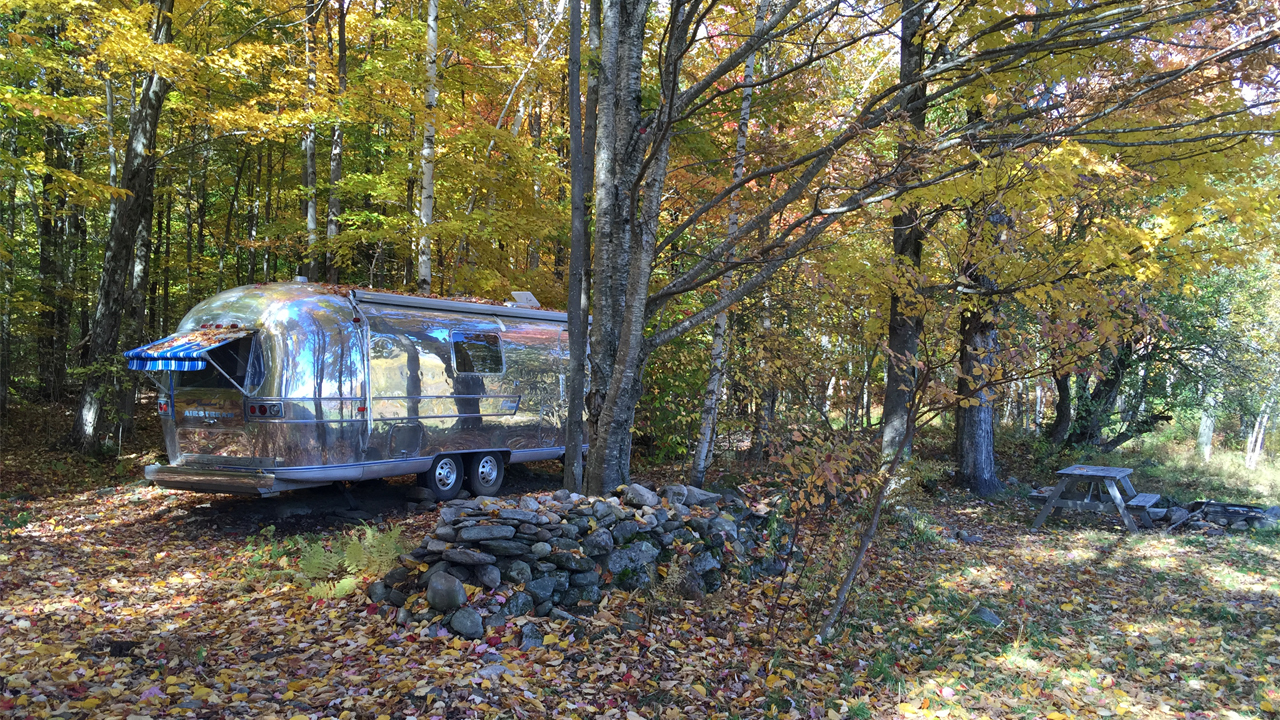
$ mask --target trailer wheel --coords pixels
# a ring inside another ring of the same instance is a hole
[[[475,496],[495,496],[501,487],[505,473],[504,463],[501,454],[489,452],[487,453],[477,453],[469,457],[467,475],[468,487]]]
[[[429,471],[425,473],[418,473],[418,484],[431,490],[438,501],[445,501],[454,499],[459,493],[462,488],[463,472],[459,456],[451,455],[440,455],[435,458]]]

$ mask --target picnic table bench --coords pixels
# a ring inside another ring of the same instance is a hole
[[[1153,493],[1137,493],[1128,479],[1134,470],[1128,468],[1082,465],[1074,465],[1057,472],[1061,479],[1044,498],[1046,503],[1033,524],[1032,528],[1039,528],[1050,514],[1060,514],[1062,509],[1101,511],[1114,508],[1121,517],[1130,532],[1137,532],[1134,515],[1145,528],[1154,527],[1149,512],[1161,496]]]

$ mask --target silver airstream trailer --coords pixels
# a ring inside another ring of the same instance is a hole
[[[159,406],[170,465],[148,465],[145,475],[161,486],[188,490],[263,495],[329,483],[413,474],[442,501],[455,497],[465,485],[474,494],[493,495],[502,484],[505,464],[563,457],[568,349],[567,314],[520,306],[493,305],[335,288],[303,282],[249,285],[222,292],[193,307],[172,336],[125,353],[130,368],[148,371],[161,387]]]

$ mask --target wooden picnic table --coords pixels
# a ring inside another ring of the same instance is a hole
[[[1129,532],[1136,532],[1137,528],[1133,516],[1128,510],[1133,510],[1144,527],[1153,527],[1148,511],[1160,498],[1158,494],[1136,492],[1129,479],[1133,469],[1103,466],[1074,465],[1057,472],[1061,479],[1046,497],[1044,507],[1034,522],[1032,528],[1039,528],[1050,514],[1060,514],[1062,509],[1101,511],[1114,508],[1121,517]],[[1079,485],[1085,485],[1084,493],[1077,492]]]

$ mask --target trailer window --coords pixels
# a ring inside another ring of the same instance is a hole
[[[503,374],[503,358],[500,337],[495,333],[477,333],[453,332],[451,336],[454,358],[455,370],[460,373]]]
[[[255,341],[255,337],[251,335],[212,349],[208,353],[208,361],[204,369],[196,371],[186,371],[175,373],[175,384],[180,387],[198,388],[237,389],[226,376],[228,375],[244,390],[252,392],[261,384],[265,376],[261,351]]]

